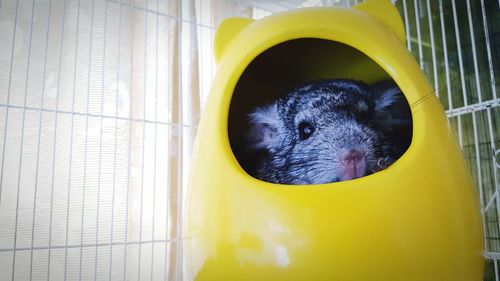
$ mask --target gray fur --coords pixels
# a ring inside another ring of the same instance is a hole
[[[334,182],[355,178],[373,173],[390,165],[406,150],[410,140],[403,141],[403,147],[395,147],[390,138],[392,133],[401,125],[411,128],[411,116],[408,108],[403,115],[391,115],[391,106],[406,101],[398,88],[393,84],[379,84],[371,88],[360,82],[349,80],[328,80],[303,85],[269,105],[255,109],[249,116],[250,124],[248,135],[248,150],[264,152],[258,162],[254,173],[255,177],[268,182],[290,184],[314,184]],[[348,162],[344,159],[356,159],[355,163]],[[362,158],[352,158],[351,155],[362,155]]]

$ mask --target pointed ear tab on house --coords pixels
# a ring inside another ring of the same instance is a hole
[[[219,63],[227,50],[226,49],[229,44],[233,38],[255,20],[249,18],[235,17],[224,19],[219,25],[215,33],[214,44],[214,54],[217,65]]]
[[[353,8],[357,10],[362,11],[374,17],[383,23],[387,27],[399,38],[401,42],[405,43],[406,42],[404,25],[401,17],[396,7],[388,0],[369,0],[362,3],[353,7]]]

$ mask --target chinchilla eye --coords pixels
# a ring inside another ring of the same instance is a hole
[[[315,128],[308,122],[304,121],[299,124],[299,136],[301,140],[305,140],[309,138],[314,132]]]

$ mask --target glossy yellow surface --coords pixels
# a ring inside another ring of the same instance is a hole
[[[258,21],[232,19],[224,21],[216,34],[215,51],[219,62],[218,71],[199,128],[187,197],[183,239],[187,279],[200,281],[281,280],[394,281],[482,281],[483,263],[482,252],[483,246],[481,222],[477,197],[458,145],[451,132],[442,108],[420,69],[405,47],[403,27],[397,11],[387,0],[373,0],[356,9],[313,8],[296,10],[271,16]],[[357,61],[355,66],[336,69],[334,64],[319,65],[317,71],[305,71],[303,79],[344,77],[358,79],[369,83],[388,75],[401,87],[412,109],[414,130],[412,144],[403,157],[384,171],[358,179],[330,184],[294,186],[266,183],[251,177],[241,168],[231,150],[228,134],[229,109],[235,87],[248,65],[260,54],[280,43],[299,38],[319,38],[343,43],[363,53],[381,69],[356,57],[356,52],[322,53],[326,61]],[[232,22],[238,23],[231,27],[223,26]]]

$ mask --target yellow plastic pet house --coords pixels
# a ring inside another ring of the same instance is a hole
[[[280,280],[395,281],[482,281],[483,265],[482,251],[483,247],[481,220],[477,199],[459,147],[451,132],[442,108],[431,87],[404,44],[405,35],[401,19],[393,4],[384,0],[372,0],[351,9],[327,8],[300,9],[271,16],[258,21],[241,18],[230,18],[222,22],[215,35],[215,55],[218,65],[218,71],[199,129],[188,193],[183,243],[188,279],[204,281]],[[231,148],[231,139],[238,134],[241,120],[252,107],[272,100],[292,86],[309,81],[333,78],[350,78],[370,83],[385,78],[393,79],[402,90],[411,108],[413,127],[412,143],[403,156],[387,169],[358,179],[329,184],[311,185],[282,185],[264,182],[250,176],[240,165]]]

